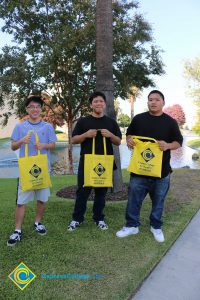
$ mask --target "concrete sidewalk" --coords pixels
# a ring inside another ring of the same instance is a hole
[[[200,300],[200,209],[171,248],[144,282],[132,300]]]

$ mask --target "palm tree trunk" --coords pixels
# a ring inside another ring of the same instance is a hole
[[[114,107],[114,98],[113,94],[114,90],[113,73],[112,67],[113,53],[113,25],[112,4],[112,0],[97,0],[96,9],[96,90],[101,91],[105,94],[107,101],[106,114],[110,117],[116,119]],[[120,158],[118,146],[113,146],[115,158],[117,169],[114,173],[114,179],[113,191],[117,192],[122,190],[122,179]]]
[[[72,121],[72,116],[71,118],[69,113],[67,122],[68,128],[68,149],[67,153],[68,159],[67,158],[68,163],[67,170],[67,174],[74,174],[73,165],[73,159],[72,152],[73,154],[72,139],[72,126],[73,122]]]
[[[134,109],[135,99],[133,96],[130,102],[131,106],[131,121],[133,119],[134,115]]]

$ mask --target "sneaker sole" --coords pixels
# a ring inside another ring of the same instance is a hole
[[[67,231],[71,232],[76,230],[78,228],[71,229],[73,228],[67,228]]]
[[[17,242],[13,244],[9,244],[7,241],[7,246],[12,247],[14,247],[17,243]]]
[[[75,230],[79,228],[77,227],[81,227],[79,226],[83,223],[81,222],[80,221],[79,225],[78,225],[74,228],[70,227],[69,229],[67,226],[67,231],[70,231],[68,232],[73,231]]]
[[[47,234],[47,232],[43,233],[41,233],[37,231],[35,231],[37,234],[43,236]]]
[[[116,236],[120,238],[123,238],[131,235],[135,235],[139,233],[139,229],[138,231],[134,233],[130,233],[126,235],[122,236],[121,236],[116,233]]]
[[[166,240],[164,238],[162,241],[157,239],[154,234],[151,228],[150,229],[151,233],[152,233],[154,238],[157,242],[162,243]]]
[[[165,240],[161,240],[163,241],[156,239],[154,236],[155,241],[160,242],[158,243],[162,243],[166,241]]]
[[[99,228],[103,231],[108,230],[108,227],[102,228],[99,226],[97,227]]]

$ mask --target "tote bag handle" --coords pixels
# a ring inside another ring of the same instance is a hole
[[[106,145],[106,141],[105,137],[103,137],[103,141],[104,151],[104,155],[107,155]],[[94,156],[95,152],[95,139],[93,136],[92,149],[92,153]]]
[[[27,135],[30,135],[32,132],[35,136],[36,143],[40,142],[39,141],[39,138],[37,132],[35,130],[31,130],[29,131],[28,131]],[[28,157],[28,144],[25,144],[25,157]],[[39,149],[38,152],[39,156],[41,154]]]
[[[134,140],[134,138],[138,139],[151,140],[155,142],[156,143],[158,143],[157,140],[156,140],[153,138],[141,136],[137,136],[133,135],[132,137]]]

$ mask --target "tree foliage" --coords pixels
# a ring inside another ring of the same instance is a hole
[[[151,26],[144,18],[142,15],[137,13],[138,3],[135,1],[122,1],[126,4],[121,5],[121,1],[114,1],[114,24],[113,28],[114,36],[114,42],[113,49],[114,47],[113,60],[113,69],[115,84],[115,97],[119,96],[124,99],[128,98],[129,92],[132,86],[136,86],[139,90],[145,87],[153,86],[154,82],[151,75],[160,75],[164,73],[162,61],[160,55],[161,50],[156,47],[153,42]]]
[[[195,123],[192,129],[195,132],[200,135],[200,57],[197,57],[193,60],[189,61],[189,60],[185,62],[184,71],[185,75],[189,82],[189,89],[192,96],[194,100],[194,102],[197,107],[196,112]]]
[[[3,107],[6,103],[8,107],[8,113],[3,116],[6,121],[12,112],[20,117],[24,115],[23,103],[26,97],[35,90],[50,90],[53,96],[51,103],[52,107],[51,111],[58,115],[58,110],[54,109],[59,107],[59,115],[68,125],[69,146],[71,143],[71,134],[73,121],[88,111],[88,94],[94,90],[96,77],[95,52],[95,15],[96,1],[92,0],[50,0],[2,0],[0,4],[0,16],[4,21],[3,31],[13,35],[15,44],[11,46],[5,46],[0,53],[0,106]],[[134,85],[140,88],[153,85],[152,75],[162,75],[163,67],[160,57],[160,51],[153,42],[151,27],[137,11],[138,5],[135,1],[117,1],[113,1],[113,30],[114,36],[113,53],[114,97],[126,98],[130,87]],[[70,145],[69,150],[69,157],[71,162],[72,157]],[[70,167],[72,172],[72,164]]]
[[[193,131],[200,136],[200,109],[199,107],[196,111],[195,123],[192,128]]]
[[[163,111],[167,114],[169,115],[176,120],[179,126],[183,126],[185,124],[186,120],[185,114],[182,107],[178,104],[174,104],[174,105],[166,107]]]
[[[1,104],[4,105],[7,95],[11,95],[10,99],[7,104],[10,110],[14,109],[14,113],[21,117],[24,113],[23,104],[26,97],[35,90],[50,90],[53,95],[51,103],[51,109],[47,110],[47,116],[49,120],[53,118],[52,112],[64,120],[68,126],[69,145],[68,150],[69,164],[69,173],[73,173],[71,134],[73,121],[79,116],[88,110],[88,95],[95,85],[95,25],[93,20],[95,12],[95,8],[94,1],[31,1],[27,0],[21,1],[11,1],[2,1],[0,5],[0,17],[4,19],[5,23],[3,30],[13,35],[15,40],[19,46],[3,47],[0,59],[0,80]]]
[[[122,109],[121,109],[119,100],[117,99],[115,99],[114,102],[114,107],[116,118],[118,118],[119,114],[123,113],[122,112]]]
[[[200,107],[200,57],[198,57],[193,60],[189,61],[189,60],[185,62],[184,69],[184,73],[189,82],[189,87],[191,94],[192,94],[197,105]]]
[[[118,117],[118,122],[119,126],[124,128],[129,126],[131,121],[130,117],[126,114],[121,113]]]
[[[80,108],[84,106],[88,91],[94,89],[95,79],[95,26],[94,22],[95,8],[95,1],[41,1],[27,0],[19,1],[7,0],[0,3],[0,16],[5,22],[4,31],[13,35],[15,40],[21,47],[5,47],[2,52],[0,61],[1,69],[1,92],[13,92],[13,79],[15,87],[15,101],[20,87],[20,99],[26,96],[34,87],[52,88],[57,100],[64,106],[75,108],[74,114],[80,113]],[[162,62],[159,55],[159,51],[153,43],[151,27],[137,11],[138,4],[134,1],[113,1],[113,23],[114,41],[113,68],[115,84],[115,96],[126,98],[130,86],[134,84],[139,88],[154,84],[151,75],[159,75],[163,73]],[[9,81],[9,88],[6,87]]]

